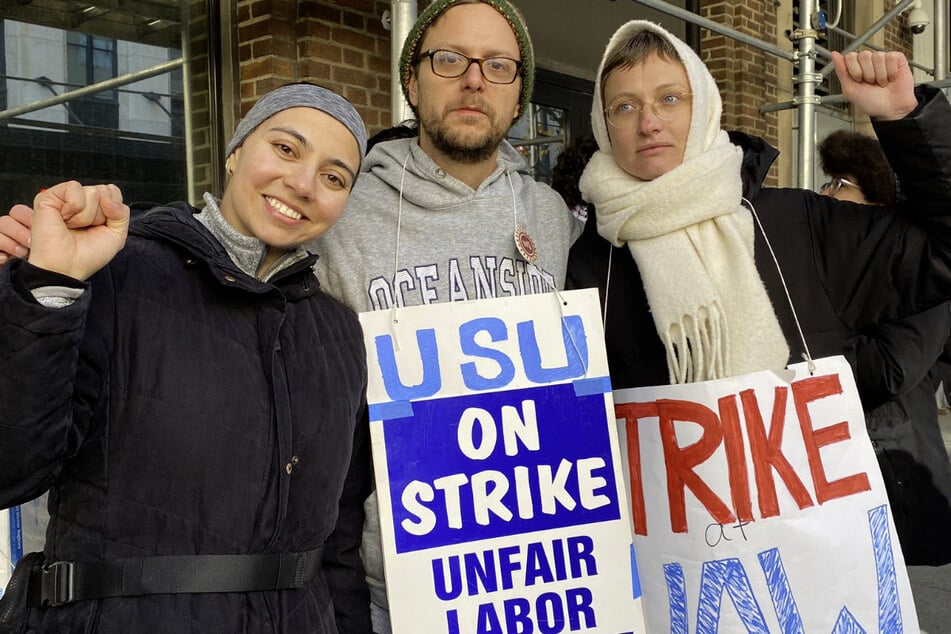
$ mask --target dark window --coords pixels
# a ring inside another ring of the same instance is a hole
[[[826,0],[820,0],[819,8],[824,14],[826,26],[836,19],[835,10],[841,6],[841,14],[835,27],[819,31],[816,43],[820,46],[830,51],[841,51],[853,42],[855,34],[855,9],[854,0],[844,0],[833,2]],[[841,94],[841,87],[836,76],[833,72],[828,74],[822,83],[816,87],[816,94],[821,96]],[[799,5],[793,7],[793,28],[800,28]],[[817,71],[832,61],[823,55],[819,55],[816,66]],[[847,103],[843,102],[825,104],[830,107],[841,109],[847,108]]]
[[[184,138],[185,134],[184,97],[184,93],[183,74],[181,68],[170,71],[169,89],[170,87],[170,102],[171,106],[170,110],[171,124],[170,136],[177,138]],[[180,58],[180,51],[169,49],[169,59],[171,60]]]
[[[563,148],[578,136],[590,132],[590,111],[592,102],[593,82],[538,68],[531,107],[520,119],[509,133],[509,140],[529,161],[534,179],[548,183],[552,180],[550,174]]]
[[[136,82],[61,103],[30,110],[51,97],[117,77],[122,73],[134,73],[180,57],[181,34],[175,21],[162,21],[161,29],[151,34],[144,31],[139,19],[137,30],[122,31],[115,20],[103,24],[104,17],[85,21],[88,32],[74,32],[77,16],[27,12],[22,20],[5,19],[7,103],[5,109],[28,109],[16,116],[0,121],[0,215],[16,203],[29,203],[40,189],[71,178],[83,183],[116,183],[127,201],[167,201],[189,199],[184,137],[183,79],[180,68],[165,82],[159,74],[147,84]],[[127,1],[121,10],[130,16],[142,9],[156,9],[157,3]],[[112,19],[119,10],[98,14]],[[111,37],[112,31],[128,37]],[[130,57],[120,62],[118,54]],[[71,29],[58,28],[68,23]],[[144,100],[154,101],[154,107]]]
[[[6,47],[5,43],[6,37],[6,22],[0,18],[0,77],[2,77],[2,81],[0,81],[0,110],[7,110],[7,93],[8,89],[7,82],[6,51]]]
[[[116,40],[99,37],[83,33],[69,32],[67,36],[67,78],[71,90],[117,77],[117,51]],[[114,129],[118,128],[118,117],[119,113],[118,94],[116,90],[106,90],[71,101],[70,106],[72,112],[78,120],[72,122],[83,125]]]

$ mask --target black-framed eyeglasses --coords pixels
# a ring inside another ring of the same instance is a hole
[[[833,196],[844,186],[852,187],[861,190],[861,186],[841,177],[835,177],[820,186],[819,192]]]
[[[419,54],[416,60],[418,64],[425,58],[429,58],[433,73],[444,78],[457,78],[466,73],[470,66],[474,63],[478,65],[483,76],[488,82],[496,84],[510,84],[514,82],[522,65],[521,61],[505,57],[496,57],[482,58],[470,57],[454,51],[444,50],[429,50]]]

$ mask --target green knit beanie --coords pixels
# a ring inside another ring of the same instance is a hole
[[[519,11],[508,0],[480,0],[480,2],[491,6],[501,14],[509,23],[516,37],[522,63],[520,73],[522,82],[520,96],[520,115],[525,112],[531,99],[535,75],[534,54],[527,28]],[[399,64],[401,85],[405,98],[409,101],[408,86],[412,67],[417,61],[420,45],[424,34],[433,23],[447,10],[461,1],[459,0],[434,0],[419,16],[404,42]]]

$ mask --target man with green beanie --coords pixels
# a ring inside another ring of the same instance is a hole
[[[342,219],[321,238],[315,249],[321,256],[316,265],[322,288],[359,311],[491,297],[540,293],[563,288],[568,250],[582,228],[558,195],[546,185],[535,182],[518,152],[504,138],[529,103],[534,79],[534,61],[531,42],[522,16],[507,0],[435,0],[420,14],[404,45],[400,61],[401,86],[418,119],[419,137],[379,143],[369,152]],[[374,631],[383,634],[390,631],[384,584],[376,497],[368,499],[363,551],[371,593]]]

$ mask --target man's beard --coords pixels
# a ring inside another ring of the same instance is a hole
[[[445,123],[445,118],[428,111],[420,110],[420,126],[429,137],[434,148],[443,155],[458,163],[473,164],[487,160],[494,154],[505,137],[508,128],[500,128],[493,125],[488,132],[475,138],[467,138],[467,134],[452,129]],[[487,111],[489,118],[494,121],[493,112]]]

